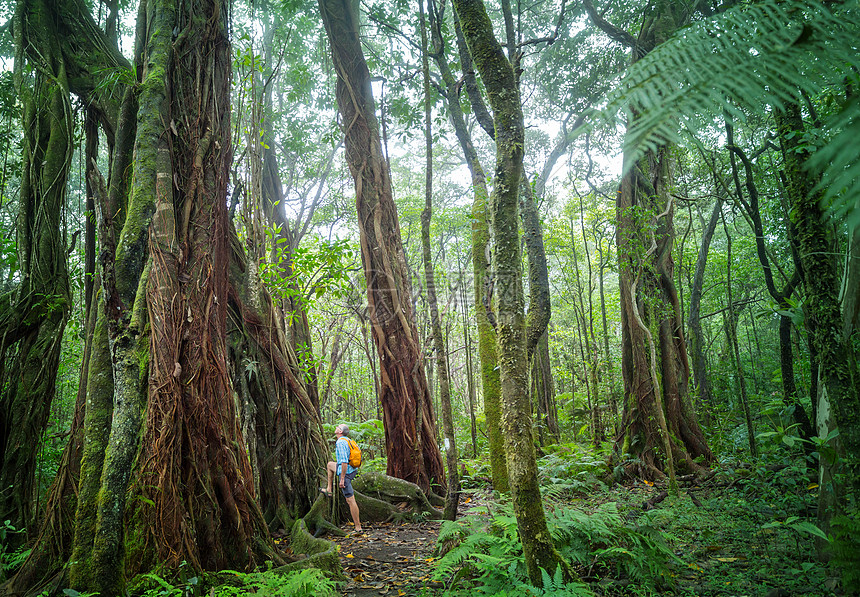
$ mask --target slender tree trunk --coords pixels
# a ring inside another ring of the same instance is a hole
[[[488,93],[494,116],[497,156],[492,205],[496,248],[494,258],[495,281],[494,300],[497,310],[504,432],[514,508],[530,581],[538,586],[542,585],[541,569],[552,571],[561,566],[568,579],[576,575],[555,548],[547,528],[538,485],[536,461],[532,435],[528,385],[521,254],[518,221],[518,195],[522,170],[524,127],[519,93],[514,71],[493,33],[493,27],[481,0],[455,0],[454,5],[460,19],[464,35]]]
[[[526,345],[527,355],[532,358],[541,338],[546,332],[551,315],[548,271],[542,229],[536,201],[531,186],[526,179],[520,184],[523,191],[520,201],[520,212],[524,227],[523,241],[527,251],[528,263],[529,301],[526,322]]]
[[[469,414],[470,418],[470,427],[472,447],[472,457],[476,459],[478,455],[477,440],[477,428],[475,412],[476,393],[472,349],[472,340],[469,330],[467,315],[466,287],[464,282],[460,289],[461,296],[460,305],[461,303],[462,324],[464,340],[465,359]],[[460,275],[461,281],[465,282],[461,270]]]
[[[434,266],[431,255],[430,227],[432,216],[432,177],[433,173],[432,142],[432,112],[431,105],[427,29],[424,6],[424,0],[419,0],[424,92],[426,156],[425,207],[421,215],[423,256],[427,294],[434,344],[437,376],[439,380],[439,396],[441,404],[447,472],[448,491],[445,499],[444,518],[452,521],[456,519],[459,501],[460,485],[458,465],[458,454],[453,422],[447,347],[443,334],[437,299]]]
[[[618,413],[618,401],[616,379],[616,374],[614,365],[614,361],[609,345],[609,337],[607,319],[607,313],[605,295],[605,280],[604,271],[608,265],[610,260],[608,247],[606,250],[606,255],[604,257],[603,238],[597,238],[597,248],[600,256],[599,279],[599,286],[600,302],[604,347],[604,351],[606,362],[606,371],[608,379],[610,405],[612,412],[613,422],[612,427],[615,435],[617,435],[619,422]]]
[[[411,300],[411,289],[387,165],[383,155],[370,85],[370,77],[358,37],[359,27],[357,5],[351,0],[320,0],[319,4],[331,48],[333,62],[337,75],[337,97],[346,139],[346,158],[356,183],[356,198],[363,264],[366,278],[372,333],[380,359],[380,397],[385,425],[388,474],[417,484],[426,490],[433,487],[444,491],[444,469],[435,436],[435,422]]]
[[[740,399],[748,434],[748,444],[750,448],[750,453],[753,458],[758,457],[754,430],[748,396],[746,382],[740,355],[737,336],[737,322],[738,318],[735,312],[735,306],[733,301],[731,272],[732,254],[732,239],[723,216],[723,225],[727,241],[727,263],[726,278],[727,300],[727,311],[725,315],[725,325],[727,338],[733,358]]]
[[[690,308],[688,322],[690,333],[690,337],[693,377],[696,387],[696,395],[700,411],[704,410],[705,421],[709,421],[709,411],[714,405],[708,372],[708,365],[705,350],[706,345],[701,322],[701,302],[709,247],[722,211],[723,198],[718,196],[713,208],[708,222],[703,230],[690,293]]]
[[[454,129],[469,168],[474,196],[471,215],[472,261],[474,280],[474,301],[483,400],[489,447],[493,487],[500,492],[509,492],[508,475],[501,421],[501,390],[497,351],[497,341],[494,316],[490,303],[493,283],[489,264],[490,242],[488,201],[489,195],[486,183],[486,175],[480,163],[464,118],[457,93],[458,84],[452,74],[443,49],[443,38],[438,20],[434,18],[434,10],[430,11],[434,51],[433,55],[440,70],[446,89],[445,99]],[[468,87],[477,91],[477,87],[471,67],[471,58],[463,40],[460,55]],[[458,19],[455,12],[455,28],[458,34],[458,43],[462,36]],[[486,119],[493,120],[487,112]]]
[[[541,443],[543,443],[543,435],[544,429],[551,443],[558,443],[560,434],[557,409],[554,401],[555,392],[554,381],[552,375],[549,357],[549,335],[547,329],[541,337],[538,342],[531,361],[531,380],[532,396],[537,408],[537,413],[540,418],[539,423],[541,431]]]
[[[586,267],[586,293],[588,301],[587,326],[589,353],[591,384],[595,401],[595,409],[594,418],[597,423],[599,431],[595,444],[595,448],[599,448],[601,443],[605,440],[603,424],[598,403],[599,391],[598,375],[599,363],[599,351],[594,330],[594,311],[593,307],[592,264],[585,229],[585,217],[584,202],[580,194],[580,228],[582,236]],[[585,306],[582,302],[582,309],[585,322]],[[584,300],[581,295],[580,300]]]
[[[573,252],[576,280],[577,298],[579,305],[579,324],[581,337],[580,348],[589,409],[591,418],[593,448],[598,449],[604,438],[604,434],[599,415],[598,390],[596,380],[596,347],[592,345],[587,326],[584,294],[585,294],[581,280],[581,275],[574,231],[574,223],[571,218],[570,227],[571,248]],[[583,233],[583,243],[587,242]]]

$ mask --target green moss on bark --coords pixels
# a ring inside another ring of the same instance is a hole
[[[516,77],[493,33],[493,27],[481,0],[455,0],[455,5],[470,52],[481,75],[494,113],[496,149],[496,162],[492,200],[492,223],[496,243],[493,263],[495,280],[494,297],[496,308],[502,407],[502,427],[504,431],[508,470],[518,528],[530,581],[539,587],[542,583],[541,568],[552,572],[560,565],[567,578],[574,579],[575,573],[555,549],[548,531],[537,481],[537,469],[531,427],[531,413],[528,386],[524,304],[518,214],[518,194],[522,171],[524,123]]]

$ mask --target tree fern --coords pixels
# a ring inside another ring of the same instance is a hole
[[[855,80],[860,66],[860,11],[856,0],[842,3],[830,3],[765,0],[738,6],[681,30],[672,38],[633,64],[609,98],[605,113],[611,117],[623,110],[635,115],[631,120],[626,141],[632,163],[646,152],[666,143],[677,142],[685,129],[694,133],[709,125],[714,117],[726,111],[737,118],[744,118],[737,106],[760,108],[763,103],[779,107],[788,102],[799,101],[804,93],[813,96],[830,87],[843,87],[846,81]],[[854,197],[860,183],[860,146],[855,142],[860,126],[860,104],[855,100],[846,103],[827,124],[832,135],[814,162],[823,174],[828,198],[835,199],[834,209],[842,213],[857,212]],[[853,221],[860,224],[860,216],[853,215]]]

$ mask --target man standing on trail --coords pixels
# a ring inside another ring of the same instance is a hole
[[[355,532],[363,532],[359,516],[359,509],[354,496],[354,491],[352,487],[352,481],[355,477],[358,469],[349,464],[350,448],[347,439],[349,432],[349,427],[345,424],[340,424],[335,428],[336,442],[336,462],[328,461],[327,466],[327,486],[321,492],[330,497],[332,493],[334,477],[339,476],[339,486],[347,502],[354,525]]]

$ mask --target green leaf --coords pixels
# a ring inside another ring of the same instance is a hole
[[[696,134],[712,125],[714,119],[726,113],[737,121],[744,118],[742,106],[760,111],[770,105],[780,110],[788,102],[799,102],[835,87],[840,88],[855,77],[860,64],[857,41],[860,36],[860,13],[856,2],[830,3],[807,1],[764,0],[752,3],[739,3],[729,9],[677,32],[675,36],[633,63],[609,97],[601,120],[614,123],[619,113],[633,113],[625,143],[630,154],[625,162],[632,165],[649,150],[681,140],[682,130]],[[815,150],[807,165],[823,176],[818,190],[832,203],[831,214],[844,217],[849,226],[860,226],[860,145],[855,142],[860,132],[860,99],[854,97],[825,122],[822,148]]]
[[[799,532],[807,533],[825,540],[829,540],[827,536],[822,530],[812,523],[805,521],[789,524],[790,527]]]

